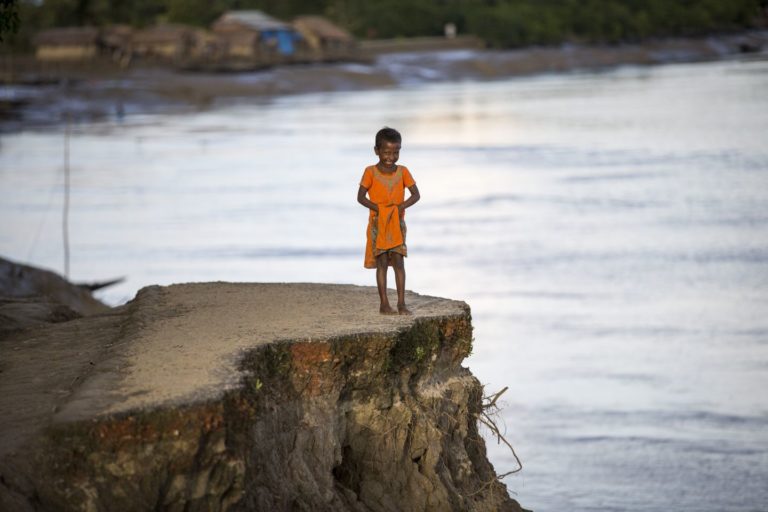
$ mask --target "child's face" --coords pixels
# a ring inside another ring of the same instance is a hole
[[[398,161],[401,144],[396,142],[383,141],[380,146],[374,148],[375,153],[379,158],[379,167],[385,169],[389,170],[394,168],[397,161]]]

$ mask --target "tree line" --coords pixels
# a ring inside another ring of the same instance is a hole
[[[160,22],[181,23],[206,27],[225,11],[235,9],[258,9],[278,18],[287,20],[302,14],[322,14],[361,38],[389,38],[442,35],[446,23],[454,23],[459,33],[477,35],[491,46],[506,48],[533,45],[548,45],[566,42],[609,43],[632,42],[654,37],[691,36],[742,29],[753,25],[762,18],[764,24],[768,0],[28,0],[27,0],[0,0],[0,38],[17,48],[28,47],[32,34],[41,29],[66,26],[126,24],[139,28]]]

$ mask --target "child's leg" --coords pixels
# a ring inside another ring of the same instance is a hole
[[[391,307],[388,301],[387,292],[387,273],[389,261],[389,253],[383,253],[376,257],[376,265],[377,263],[376,276],[377,286],[380,298],[380,313],[385,314],[394,314],[396,313]]]
[[[391,258],[394,269],[398,298],[397,307],[399,314],[403,314],[407,315],[412,313],[407,308],[405,304],[405,278],[404,259],[402,255],[393,252],[391,254]]]

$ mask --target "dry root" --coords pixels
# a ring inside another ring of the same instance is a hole
[[[489,429],[492,434],[496,437],[499,444],[503,442],[510,450],[516,461],[518,468],[498,476],[497,479],[500,480],[510,475],[518,472],[522,470],[523,466],[519,458],[510,442],[505,437],[501,432],[494,418],[499,415],[500,409],[497,404],[498,399],[508,390],[508,386],[506,386],[496,393],[488,396],[483,397],[482,411],[477,417],[479,421]]]

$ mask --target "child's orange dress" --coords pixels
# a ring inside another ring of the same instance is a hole
[[[398,166],[393,173],[383,173],[374,165],[365,168],[360,185],[368,191],[369,199],[379,207],[379,213],[369,210],[369,216],[364,264],[365,268],[376,268],[376,257],[385,252],[396,252],[407,257],[407,248],[405,242],[406,229],[404,219],[404,214],[398,215],[398,206],[404,202],[404,192],[406,188],[413,186],[415,182],[409,170],[403,166]]]

